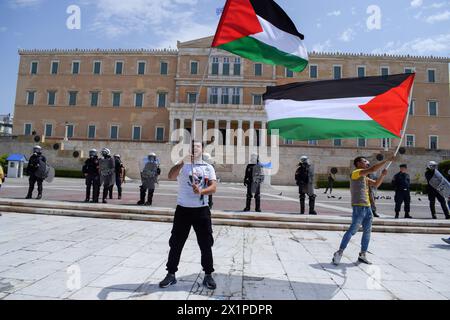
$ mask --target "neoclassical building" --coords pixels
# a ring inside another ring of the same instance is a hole
[[[294,73],[284,68],[255,63],[214,48],[208,60],[212,36],[178,44],[178,50],[19,50],[20,59],[14,120],[14,135],[30,135],[34,132],[39,135],[62,139],[65,135],[74,140],[100,140],[141,141],[166,143],[171,140],[171,133],[177,129],[191,130],[191,120],[198,89],[207,65],[208,69],[203,88],[200,92],[196,127],[204,131],[213,129],[208,138],[217,137],[218,143],[243,143],[250,145],[266,143],[266,116],[263,105],[262,97],[267,87],[292,82],[413,72],[417,73],[410,113],[410,121],[406,133],[405,146],[412,148],[431,149],[450,149],[450,133],[449,58],[335,53],[310,53],[310,65],[303,73]],[[329,141],[296,142],[282,139],[281,144],[317,147],[356,148],[393,148],[399,142],[386,139],[371,140],[359,139],[342,140],[337,139]],[[256,129],[256,136],[231,136],[226,129]]]

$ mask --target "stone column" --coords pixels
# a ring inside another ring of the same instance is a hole
[[[208,119],[203,119],[203,125],[202,138],[208,140],[208,136],[206,134],[208,130]]]
[[[255,134],[254,129],[254,121],[252,120],[250,120],[249,133],[249,146],[250,148],[254,147],[255,143],[254,145],[254,138]]]
[[[262,121],[261,123],[260,138],[260,146],[266,146],[267,133],[266,132],[266,121]]]
[[[231,145],[231,120],[227,120],[226,127],[226,144],[227,146]]]
[[[242,132],[243,126],[243,122],[242,120],[238,120],[238,126],[237,145],[239,146],[243,146],[243,137]]]
[[[220,121],[219,119],[215,119],[214,126],[214,132],[215,140],[214,144],[217,145],[219,144],[219,140],[220,132],[219,128],[220,124],[219,121]]]
[[[169,126],[170,124],[169,131],[169,143],[173,143],[172,134],[174,130],[174,125],[175,119],[172,117],[170,117],[170,122]]]
[[[183,139],[183,143],[185,140],[185,136],[184,132],[185,126],[184,128],[185,123],[185,119],[183,118],[181,118],[179,119],[180,123],[179,127],[180,133],[180,137],[184,138]]]

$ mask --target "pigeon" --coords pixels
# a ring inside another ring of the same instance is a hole
[[[281,196],[282,196],[283,193],[282,192],[278,195]]]
[[[422,201],[422,199],[420,198],[417,199],[420,201]]]
[[[340,196],[338,200],[341,200],[343,198],[341,197]]]

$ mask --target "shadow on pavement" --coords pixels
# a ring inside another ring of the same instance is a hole
[[[196,296],[202,296],[206,298],[219,300],[238,299],[263,300],[330,300],[341,290],[339,286],[332,282],[331,279],[327,279],[329,283],[320,283],[325,281],[317,280],[319,283],[311,282],[292,281],[273,279],[262,277],[243,277],[239,275],[234,275],[218,273],[214,275],[217,285],[217,290],[209,290],[202,285],[203,278],[199,275],[193,283],[192,279],[196,274],[189,275],[177,278],[178,283],[165,289],[159,288],[158,282],[152,283],[149,282],[140,284],[119,284],[103,288],[97,296],[100,300],[104,300],[108,299],[108,295],[113,292],[128,292],[132,293],[129,299],[160,299],[162,295],[169,294],[163,299],[180,299],[185,300],[189,294]],[[182,294],[177,296],[177,292]]]

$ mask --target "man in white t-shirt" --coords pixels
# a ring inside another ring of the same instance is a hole
[[[212,247],[214,242],[211,218],[211,214],[208,203],[208,196],[216,192],[216,176],[214,168],[202,160],[203,146],[201,142],[194,142],[194,158],[192,162],[189,157],[172,168],[169,173],[169,180],[178,180],[178,190],[177,207],[175,213],[172,231],[172,235],[169,241],[170,249],[167,265],[166,265],[168,273],[164,280],[159,283],[160,288],[169,287],[177,282],[175,274],[178,270],[178,266],[184,245],[189,235],[192,226],[196,234],[198,243],[201,251],[201,262],[205,275],[203,283],[208,289],[216,290],[216,284],[211,274],[214,272],[213,263]]]

